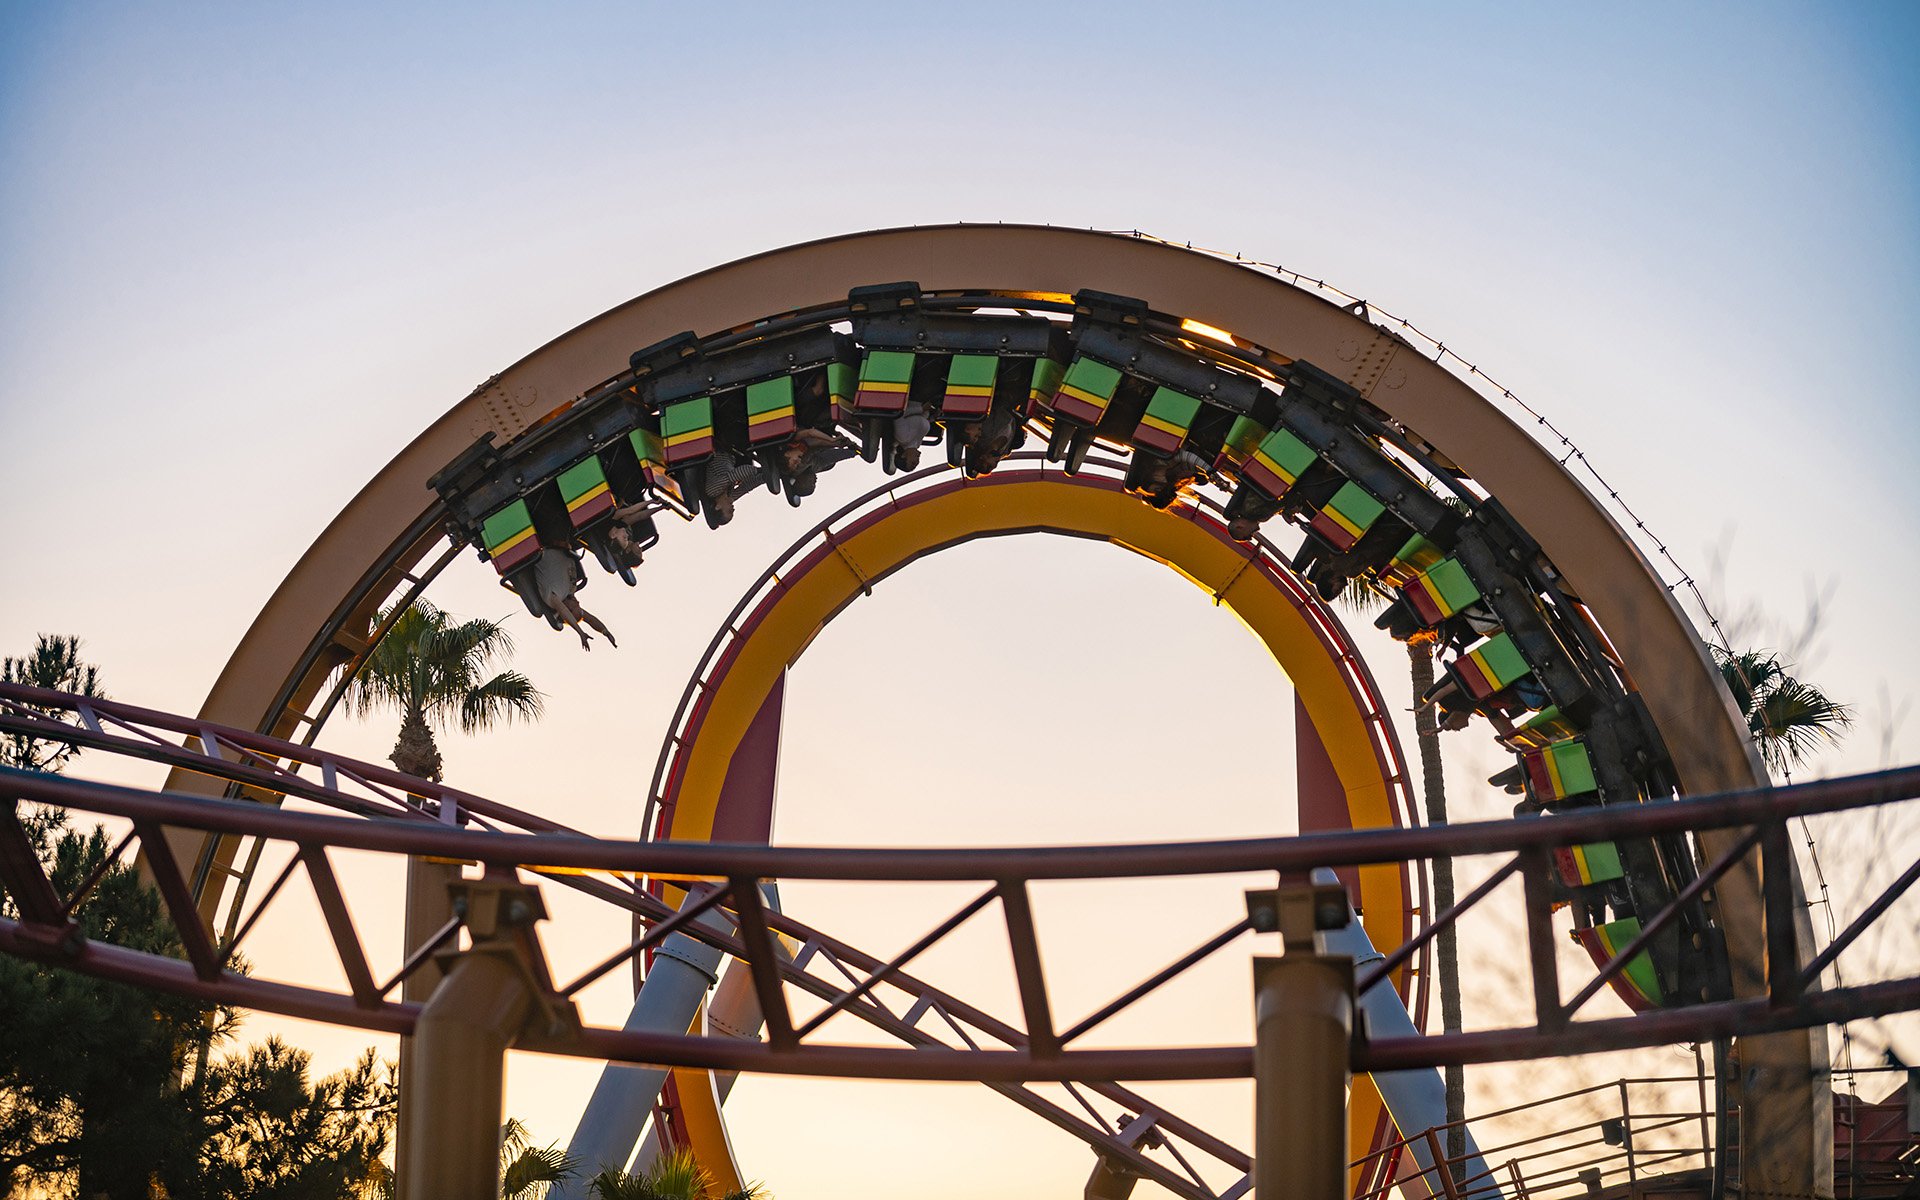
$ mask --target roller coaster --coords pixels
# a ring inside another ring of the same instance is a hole
[[[725,1180],[737,1179],[720,1107],[737,1070],[979,1080],[1094,1147],[1097,1188],[1144,1177],[1182,1196],[1226,1199],[1262,1184],[1253,1156],[1112,1081],[1256,1075],[1257,1046],[1077,1049],[1074,1041],[1223,947],[1260,931],[1288,933],[1289,954],[1351,953],[1365,1028],[1339,1066],[1362,1072],[1345,1107],[1344,1191],[1376,1195],[1397,1173],[1393,1145],[1434,1173],[1389,1092],[1432,1065],[1738,1036],[1743,1195],[1833,1195],[1825,1024],[1920,1006],[1920,978],[1821,990],[1823,971],[1915,881],[1909,868],[1847,933],[1816,953],[1784,824],[1789,817],[1912,799],[1916,772],[1772,791],[1702,642],[1634,542],[1548,452],[1484,396],[1369,315],[1264,272],[1150,239],[1035,227],[953,226],[875,232],[788,248],[688,277],[593,319],[487,381],[401,452],[330,525],[267,604],[194,719],[15,688],[0,693],[0,728],[155,760],[172,768],[164,793],[8,773],[10,794],[122,819],[181,930],[185,963],[75,941],[67,919],[79,898],[52,895],[13,822],[0,823],[0,872],[22,915],[0,924],[0,948],[210,999],[412,1035],[479,1037],[455,996],[511,995],[515,1020],[487,1034],[481,1066],[510,1045],[662,1067],[642,1084],[612,1071],[594,1101],[624,1160],[640,1136],[693,1146]],[[767,846],[785,675],[825,624],[884,579],[929,554],[980,538],[1035,532],[1105,541],[1173,568],[1245,620],[1294,683],[1302,838],[1235,843],[1006,851],[831,851]],[[820,472],[873,464],[889,482],[827,518],[764,574],[715,635],[670,724],[634,844],[588,840],[554,821],[314,748],[354,673],[400,611],[468,551],[555,630],[594,623],[576,599],[589,563],[631,586],[661,538],[750,519],[758,492],[805,504]],[[1280,891],[1223,920],[1188,954],[1064,1029],[1054,1022],[1027,890],[1034,880],[1249,872],[1279,872]],[[1431,642],[1443,668],[1423,704],[1446,729],[1484,728],[1514,760],[1488,782],[1516,798],[1511,822],[1420,830],[1385,702],[1328,602],[1350,588],[1377,594],[1387,635]],[[1524,882],[1534,1025],[1424,1038],[1424,952],[1436,934],[1515,876]],[[785,878],[971,881],[985,890],[897,958],[885,961],[781,913],[769,883]],[[376,980],[330,864],[329,847],[482,865],[478,879],[416,868],[404,961]],[[350,985],[344,996],[233,973],[229,958],[302,868]],[[907,962],[991,906],[1001,911],[1022,1012],[1011,1022],[907,974]],[[543,910],[523,871],[630,912],[635,937],[577,980],[555,983],[533,929]],[[1424,861],[1457,853],[1505,855],[1490,878],[1444,914],[1426,903]],[[570,997],[621,968],[645,978],[625,1029],[583,1026]],[[435,1146],[402,1102],[402,1186],[419,1196],[425,1163],[492,1159],[478,1138]],[[821,1027],[842,1013],[870,1022],[906,1044],[886,1049],[820,1040]],[[1552,948],[1571,935],[1597,973],[1564,1003]],[[418,1088],[498,1099],[498,1074],[450,1081],[423,1067]],[[1316,932],[1287,931],[1288,904],[1345,892]],[[1634,1015],[1573,1020],[1605,988]],[[274,845],[294,848],[257,898],[255,880]],[[1466,1195],[1503,1194],[1482,1169]],[[291,798],[341,815],[275,811]],[[1037,1092],[1040,1081],[1065,1083],[1071,1103]]]

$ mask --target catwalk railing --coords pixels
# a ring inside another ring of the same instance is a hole
[[[1523,1200],[1576,1200],[1607,1189],[1659,1181],[1663,1196],[1708,1195],[1716,1151],[1735,1159],[1729,1175],[1738,1178],[1738,1146],[1715,1148],[1712,1135],[1716,1114],[1709,1094],[1714,1082],[1703,1061],[1694,1076],[1625,1077],[1475,1115],[1470,1121],[1484,1169],[1474,1175],[1472,1157],[1449,1158],[1444,1150],[1451,1124],[1415,1131],[1388,1143],[1354,1166],[1368,1169],[1396,1159],[1403,1165],[1393,1179],[1356,1195],[1355,1200],[1388,1200],[1407,1180],[1437,1197],[1471,1199],[1494,1189]],[[1835,1192],[1841,1199],[1907,1195],[1920,1185],[1920,1134],[1910,1133],[1904,1093],[1911,1073],[1902,1067],[1836,1070],[1831,1077],[1836,1103]],[[1416,1171],[1402,1149],[1416,1143],[1427,1146],[1434,1166]]]

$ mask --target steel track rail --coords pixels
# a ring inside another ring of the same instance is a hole
[[[1380,829],[1284,838],[1140,845],[959,850],[852,850],[832,848],[606,842],[569,833],[482,832],[426,820],[362,820],[166,794],[12,770],[0,772],[0,791],[13,799],[56,804],[131,822],[146,846],[163,825],[263,838],[295,844],[310,863],[334,849],[459,858],[502,870],[533,866],[547,873],[594,872],[714,881],[740,893],[762,879],[982,881],[1006,891],[1038,880],[1116,879],[1270,871],[1289,872],[1459,853],[1536,855],[1553,847],[1596,840],[1706,829],[1779,829],[1790,819],[1920,798],[1920,766],[1871,775],[1617,810],[1420,829]],[[1179,1047],[1125,1050],[911,1049],[792,1044],[760,1047],[718,1044],[718,1039],[584,1029],[571,1053],[715,1068],[810,1074],[1027,1082],[1079,1078],[1220,1078],[1246,1074],[1247,1047]],[[1793,1028],[1855,1019],[1920,1006],[1920,976],[1815,992],[1803,976],[1776,976],[1771,995],[1595,1021],[1544,1020],[1534,1027],[1355,1044],[1356,1069],[1382,1069],[1531,1057]],[[5,928],[5,948],[156,986],[180,986],[183,970],[196,975],[195,993],[294,1015],[344,1014],[339,996],[285,984],[268,987],[210,964],[140,956],[138,970],[124,952],[75,943],[72,927],[42,912]],[[704,935],[762,972],[778,972],[772,935],[819,936],[777,916],[737,934]],[[409,1021],[409,1009],[363,992],[350,1000],[352,1023],[390,1029]],[[19,854],[0,855],[0,875],[16,897],[48,885],[25,875]],[[663,920],[672,910],[641,893],[630,893],[636,905]],[[831,1002],[839,993],[816,980],[808,988]],[[0,827],[24,839],[12,815]],[[775,987],[801,981],[774,975]]]

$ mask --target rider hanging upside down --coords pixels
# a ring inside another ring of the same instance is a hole
[[[1184,448],[1170,456],[1144,455],[1134,487],[1155,509],[1166,509],[1177,500],[1181,492],[1208,478],[1207,464],[1199,456]]]
[[[832,465],[827,451],[837,448],[851,449],[850,445],[833,433],[813,428],[801,428],[781,447],[779,464],[783,483],[792,496],[810,496],[815,491],[820,468]]]
[[[980,420],[968,422],[961,426],[961,440],[968,450],[965,462],[966,473],[970,477],[988,474],[1012,451],[1020,432],[1020,423],[1014,412],[1004,409],[995,409],[984,415]]]
[[[583,622],[607,638],[610,646],[618,646],[610,631],[599,619],[581,606],[574,593],[585,584],[585,574],[575,556],[570,551],[550,546],[542,551],[535,568],[535,583],[541,601],[549,611],[551,620],[556,620],[574,629],[580,638],[583,650],[591,650],[591,638],[581,626]]]
[[[891,443],[895,466],[902,471],[913,471],[919,467],[921,455],[921,445],[932,427],[924,402],[908,398],[900,415],[892,422]]]
[[[763,477],[761,469],[750,461],[724,448],[716,448],[706,464],[704,474],[704,499],[716,527],[727,524],[733,519],[735,499],[760,485]]]
[[[614,509],[612,514],[613,520],[607,531],[608,541],[613,547],[620,563],[629,568],[638,568],[643,560],[642,531],[651,528],[653,506],[643,502]]]

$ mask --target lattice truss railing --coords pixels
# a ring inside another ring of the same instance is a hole
[[[378,973],[342,889],[335,858],[346,851],[465,860],[498,875],[524,870],[637,915],[637,934],[574,978],[557,982],[531,925],[522,936],[548,1011],[571,1015],[573,996],[679,933],[746,963],[766,1022],[765,1042],[713,1034],[660,1034],[558,1021],[521,1039],[521,1048],[612,1060],[777,1073],[980,1081],[1184,1197],[1227,1197],[1245,1191],[1249,1155],[1113,1081],[1249,1077],[1249,1045],[1081,1048],[1084,1036],[1182,974],[1258,930],[1245,912],[1216,913],[1195,947],[1071,1024],[1056,1021],[1030,897],[1035,882],[1305,872],[1453,855],[1488,855],[1499,863],[1483,883],[1358,977],[1360,991],[1381,986],[1430,939],[1517,876],[1523,885],[1533,1024],[1435,1037],[1356,1037],[1350,1061],[1357,1072],[1564,1055],[1833,1023],[1920,1008],[1920,974],[1821,990],[1821,976],[1920,879],[1917,857],[1810,963],[1799,962],[1794,942],[1789,819],[1920,799],[1920,767],[1757,792],[1496,822],[1224,842],[999,850],[855,850],[598,840],[468,793],[308,747],[126,705],[0,686],[0,732],[51,739],[204,773],[266,798],[307,800],[332,812],[297,812],[258,803],[193,798],[29,772],[0,772],[8,807],[0,825],[0,875],[11,909],[0,921],[0,949],[98,975],[240,1006],[396,1033],[410,1031],[421,1007],[395,998],[400,981],[461,936],[458,917]],[[1562,999],[1551,923],[1553,852],[1580,844],[1715,829],[1739,831],[1688,891],[1702,890],[1755,856],[1766,901],[1766,994],[1619,1017],[1574,1018],[1693,896],[1684,892],[1568,999]],[[126,823],[109,862],[139,851],[179,935],[182,959],[86,940],[72,917],[106,869],[58,894],[21,823],[21,802],[57,805]],[[974,897],[887,960],[769,908],[761,884],[781,880],[973,883]],[[217,939],[203,925],[168,829],[257,839],[291,849],[284,865],[232,928]],[[320,913],[347,984],[345,992],[236,972],[232,962],[268,909],[299,893],[297,876]],[[907,967],[957,929],[997,909],[1013,968],[1018,1014],[999,1017],[913,975]],[[840,1012],[856,1016],[905,1044],[895,1047],[828,1041],[826,1026]],[[799,997],[820,1007],[798,1019]]]

